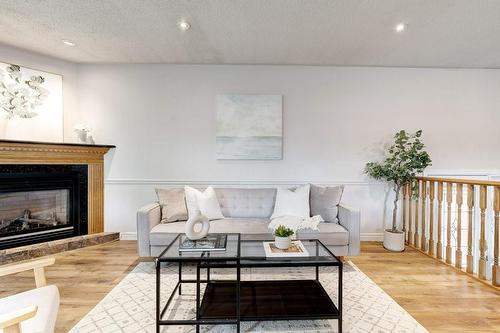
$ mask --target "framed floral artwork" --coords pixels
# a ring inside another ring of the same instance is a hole
[[[62,76],[60,75],[24,67],[14,64],[0,62],[0,139],[55,142],[63,142],[63,109]]]

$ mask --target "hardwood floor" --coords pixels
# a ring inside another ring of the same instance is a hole
[[[411,248],[407,248],[404,253],[391,253],[385,250],[379,243],[365,241],[362,245],[362,256],[350,258],[357,266],[395,300],[418,321],[431,332],[500,332],[500,292]]]
[[[129,272],[133,269],[139,260],[138,259],[135,241],[118,241],[109,243],[61,253],[56,255],[56,263],[52,266],[47,267],[46,271],[47,283],[58,286],[61,299],[56,332],[67,332],[89,311]],[[0,278],[0,297],[2,297],[22,291],[34,288],[33,271]]]
[[[424,326],[431,332],[500,332],[500,292],[489,287],[412,249],[408,249],[403,253],[390,253],[384,250],[379,243],[369,242],[362,244],[362,256],[350,258],[358,267],[381,287]],[[47,282],[58,286],[61,294],[61,303],[56,332],[66,332],[72,327],[110,291],[125,275],[133,269],[139,260],[136,253],[136,241],[119,241],[102,245],[66,252],[56,255],[56,264],[47,269]],[[34,287],[33,272],[0,278],[0,298]]]

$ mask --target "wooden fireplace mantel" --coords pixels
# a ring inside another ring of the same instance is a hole
[[[0,140],[0,164],[83,164],[88,166],[88,234],[104,232],[104,155],[111,149],[116,147],[113,145],[93,145],[70,143],[57,143],[41,142]]]

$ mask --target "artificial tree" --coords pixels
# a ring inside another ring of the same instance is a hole
[[[422,173],[426,167],[430,166],[432,161],[429,155],[425,150],[425,146],[421,140],[422,130],[419,130],[411,135],[404,130],[401,130],[394,135],[394,142],[387,151],[386,158],[381,162],[370,162],[366,164],[365,173],[375,179],[385,181],[390,183],[395,193],[392,221],[392,228],[387,230],[394,233],[400,232],[397,228],[397,207],[401,190],[405,186],[410,185],[411,189],[415,193],[416,186],[415,179],[417,175]]]

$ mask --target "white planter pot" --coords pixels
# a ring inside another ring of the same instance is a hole
[[[384,233],[384,240],[383,242],[384,248],[390,251],[397,252],[401,252],[405,250],[405,234],[402,232],[393,232],[389,230],[385,230]]]
[[[289,248],[291,244],[291,238],[289,237],[281,237],[275,236],[275,246],[280,249],[282,249],[284,250]]]

